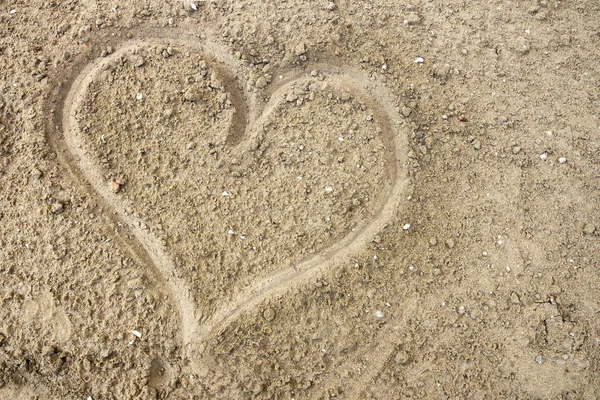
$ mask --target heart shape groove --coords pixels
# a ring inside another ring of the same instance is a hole
[[[182,341],[197,372],[204,373],[211,360],[205,344],[237,318],[267,300],[284,294],[291,286],[304,284],[356,254],[390,221],[401,204],[409,185],[404,157],[409,147],[390,93],[362,70],[332,64],[312,64],[318,75],[292,69],[277,72],[267,88],[245,94],[234,74],[242,65],[214,42],[169,35],[122,42],[114,53],[86,64],[68,86],[49,132],[60,161],[87,187],[91,195],[113,213],[112,219],[131,233],[137,243],[123,243],[133,252],[141,254],[156,278],[159,288],[169,294],[180,316]],[[110,175],[135,173],[118,193],[108,185]],[[219,291],[219,279],[247,283],[224,297]],[[181,71],[168,65],[170,59],[190,64],[190,80],[176,73]],[[160,204],[160,200],[167,194],[179,197],[180,209]],[[239,269],[222,277],[212,267],[237,264]],[[147,78],[142,71],[154,68],[168,85]],[[265,238],[250,238],[242,232],[252,227],[261,228]],[[133,118],[144,119],[158,115],[154,125],[131,124]],[[115,98],[125,99],[112,108],[98,109],[98,98],[103,105]],[[320,123],[329,125],[322,135],[314,135],[311,128]],[[262,239],[271,250],[271,256],[258,256]],[[119,143],[120,153],[107,150],[104,142]],[[263,184],[258,188],[246,188],[244,178]],[[329,116],[324,121],[315,117],[315,104],[321,107],[316,112]],[[209,233],[195,220],[208,221]],[[154,171],[143,172],[148,158]],[[207,155],[198,156],[197,148],[209,150]],[[239,258],[226,254],[253,254]],[[327,211],[325,224],[319,210]],[[198,204],[210,211],[199,213]],[[289,203],[299,197],[304,203]],[[291,215],[300,208],[302,215]],[[125,75],[136,79],[120,80]],[[226,249],[223,256],[216,248]],[[98,136],[99,131],[113,133]],[[226,230],[231,224],[239,228]],[[187,112],[188,118],[177,117]]]

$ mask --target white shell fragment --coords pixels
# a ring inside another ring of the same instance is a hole
[[[407,230],[409,229],[411,225],[410,224],[406,224],[403,226],[403,230]]]
[[[138,338],[141,338],[142,336],[142,335],[139,331],[135,330],[132,330],[132,334]]]
[[[567,159],[564,157],[560,157],[558,160],[560,164],[563,164],[567,162]]]
[[[416,59],[415,57],[414,63],[421,64],[425,61],[424,60],[422,57],[417,57]]]

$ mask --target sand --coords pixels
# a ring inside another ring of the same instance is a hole
[[[443,398],[594,399],[600,396],[599,344],[600,267],[600,4],[553,1],[409,3],[378,1],[257,2],[253,1],[93,2],[5,3],[0,13],[0,399],[434,399]]]

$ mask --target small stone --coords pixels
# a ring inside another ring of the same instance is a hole
[[[188,143],[186,147],[188,150],[192,150],[196,148],[196,144],[195,142],[192,142]]]
[[[411,115],[412,111],[412,109],[408,107],[403,107],[401,111],[404,117],[409,117]]]
[[[294,53],[296,56],[300,56],[305,54],[307,51],[306,46],[304,42],[300,42],[294,49]]]
[[[521,42],[518,48],[518,52],[522,55],[524,55],[528,54],[530,50],[530,46],[528,42],[526,41],[522,41],[524,42]]]
[[[381,243],[381,238],[380,236],[376,236],[373,238],[373,242],[378,244]]]
[[[82,36],[87,33],[91,31],[91,27],[88,25],[84,25],[79,28],[78,33],[79,36]]]
[[[275,312],[270,306],[263,311],[263,318],[267,321],[272,321],[275,317]]]
[[[520,304],[520,299],[518,295],[514,292],[512,292],[510,296],[510,300],[512,304]]]
[[[132,58],[133,65],[134,65],[137,67],[142,67],[145,63],[145,58],[139,55],[134,55]]]
[[[63,203],[59,202],[56,202],[51,205],[51,212],[55,214],[59,214],[63,212],[64,211],[64,207]]]
[[[596,226],[590,223],[586,223],[583,228],[583,233],[587,235],[592,235],[594,234],[596,230]]]
[[[380,311],[376,311],[375,316],[378,319],[382,319],[384,317],[384,313]]]
[[[542,160],[546,160],[548,156],[546,153],[544,153],[540,155],[540,159]]]
[[[535,362],[539,364],[543,364],[542,363],[543,360],[541,355],[539,355],[535,358]]]
[[[341,101],[346,102],[350,100],[351,99],[351,95],[347,92],[342,92],[341,97],[340,96]]]
[[[417,15],[419,14],[412,12],[414,13],[409,13],[406,17],[404,21],[404,24],[411,26],[420,24],[421,20],[421,18]]]
[[[437,244],[437,239],[434,237],[433,237],[429,239],[429,244],[432,246],[436,246]]]
[[[259,77],[255,83],[255,86],[260,89],[262,89],[266,87],[268,83],[266,79],[263,77]]]
[[[110,182],[110,184],[111,190],[115,193],[119,192],[121,187],[121,184],[120,184],[114,180]]]
[[[416,59],[415,57],[414,63],[421,64],[425,61],[424,60],[422,57],[417,57]]]
[[[461,305],[458,309],[458,313],[461,315],[465,314],[466,310],[465,306],[463,306]]]
[[[517,146],[514,146],[512,149],[512,153],[516,155],[517,154],[521,151],[521,147]]]
[[[402,228],[403,230],[407,230],[409,229],[411,225],[409,224],[405,224]]]
[[[478,150],[481,149],[481,142],[478,140],[476,139],[472,142],[474,149]]]
[[[31,174],[32,178],[36,179],[40,179],[42,177],[43,173],[39,169],[35,168],[31,171]]]
[[[291,93],[286,96],[286,101],[289,102],[294,102],[298,99],[298,95],[294,94],[295,93]]]
[[[452,238],[445,240],[445,245],[450,249],[454,248],[455,246],[455,242]]]
[[[408,353],[406,351],[402,350],[401,350],[399,351],[398,351],[394,358],[395,363],[399,365],[404,365],[408,364],[410,358]]]
[[[558,160],[559,163],[562,164],[566,163],[567,161],[568,160],[564,157],[560,157]]]
[[[183,94],[184,100],[190,102],[195,102],[199,100],[200,98],[200,88],[196,87],[197,86],[193,86],[186,89]]]

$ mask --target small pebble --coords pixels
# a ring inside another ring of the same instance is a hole
[[[144,57],[137,55],[132,57],[133,64],[137,67],[141,67],[145,64],[145,60]]]
[[[142,335],[139,331],[135,330],[132,330],[132,334],[138,338],[141,338],[142,336]]]
[[[113,192],[116,193],[120,191],[121,185],[117,182],[113,180],[113,181],[110,182],[110,186]]]
[[[512,153],[516,155],[517,154],[521,151],[521,147],[517,146],[514,146],[512,149]]]
[[[546,153],[544,153],[540,155],[540,159],[542,160],[546,160],[548,156]]]
[[[433,246],[437,245],[437,239],[434,237],[433,237],[429,239],[429,243],[432,247]]]
[[[510,300],[512,304],[518,304],[520,303],[520,299],[518,295],[514,292],[512,292],[510,296]]]
[[[275,317],[275,312],[270,306],[263,311],[263,318],[267,321],[272,321]]]
[[[417,25],[421,22],[421,18],[419,17],[417,13],[409,13],[404,20],[403,23],[410,26]]]
[[[262,89],[266,87],[268,83],[266,79],[263,77],[259,77],[261,78],[258,78],[255,84],[256,87],[260,89]]]
[[[409,229],[411,225],[410,224],[406,224],[403,226],[403,230],[407,230]]]
[[[455,242],[454,240],[450,238],[445,241],[445,245],[450,249],[454,248],[455,246]]]
[[[304,55],[307,51],[307,49],[305,43],[301,42],[294,48],[294,52],[296,56],[299,56]]]
[[[51,209],[52,213],[57,214],[59,214],[63,212],[64,211],[64,207],[63,203],[59,202],[57,202],[52,204]]]
[[[563,164],[567,162],[567,159],[564,157],[560,157],[558,160],[560,164]]]
[[[589,235],[593,235],[596,230],[596,226],[590,223],[586,223],[583,228],[583,233]]]
[[[416,59],[415,57],[414,63],[421,64],[425,61],[424,60],[422,57],[417,57]]]
[[[406,351],[402,350],[398,351],[398,352],[394,358],[395,363],[399,365],[406,365],[409,361],[409,355]]]
[[[539,355],[535,358],[536,363],[541,364],[542,364],[542,357],[543,356]]]
[[[375,316],[378,319],[382,319],[384,317],[384,313],[380,311],[376,311]]]

